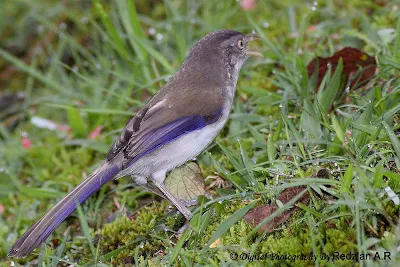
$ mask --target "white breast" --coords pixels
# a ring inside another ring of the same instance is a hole
[[[124,176],[131,175],[136,179],[142,179],[140,183],[144,183],[143,179],[151,177],[155,173],[165,173],[179,166],[192,159],[202,152],[216,137],[222,129],[228,119],[231,108],[231,100],[230,103],[226,103],[223,109],[221,117],[214,123],[197,130],[184,135],[173,141],[165,145],[153,152],[143,157],[126,169],[122,170],[116,177],[117,178]]]

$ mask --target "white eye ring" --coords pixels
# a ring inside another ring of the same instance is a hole
[[[238,42],[238,48],[242,50],[244,47],[243,39],[242,41],[241,38]]]

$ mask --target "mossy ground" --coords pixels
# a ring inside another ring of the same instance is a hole
[[[77,266],[158,266],[162,265],[185,266],[349,266],[398,266],[400,241],[399,208],[387,187],[397,196],[400,192],[400,114],[400,36],[400,4],[396,1],[257,1],[253,10],[245,10],[238,1],[71,1],[65,2],[38,0],[34,1],[6,1],[0,10],[0,34],[0,96],[22,92],[25,98],[7,102],[0,114],[0,265]],[[246,33],[256,30],[263,38],[253,47],[265,57],[251,60],[242,69],[231,119],[213,145],[196,159],[205,177],[217,174],[233,184],[232,188],[210,190],[215,199],[200,198],[201,206],[192,208],[195,214],[187,231],[178,239],[174,233],[184,225],[185,219],[158,197],[132,187],[130,177],[110,182],[82,205],[83,215],[75,213],[60,226],[42,247],[25,259],[12,259],[5,257],[9,248],[24,231],[96,167],[103,158],[109,146],[129,118],[163,85],[179,66],[191,45],[207,32],[223,28],[235,29]],[[379,71],[368,84],[350,91],[345,102],[334,101],[331,111],[321,108],[320,102],[334,89],[335,81],[329,79],[319,95],[315,93],[315,84],[308,78],[306,66],[315,56],[329,56],[346,46],[356,47],[377,58]],[[261,233],[241,219],[240,212],[250,207],[278,203],[278,216],[285,211],[276,199],[286,188],[304,185],[312,195],[309,204],[299,207],[290,219],[272,233]],[[332,258],[335,252],[369,254],[391,252],[391,260],[353,260]],[[268,255],[315,255],[318,259],[261,259],[255,257]],[[58,124],[56,131],[38,127],[30,121],[36,117],[48,119]],[[316,178],[315,174],[320,168],[330,173],[327,179]],[[92,140],[88,135],[100,125],[102,132]],[[66,132],[63,125],[71,126]]]

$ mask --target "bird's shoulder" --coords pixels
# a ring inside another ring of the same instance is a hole
[[[136,143],[144,136],[162,127],[172,123],[180,119],[195,116],[202,116],[206,119],[214,116],[220,112],[224,102],[224,98],[223,89],[218,87],[212,88],[208,87],[208,91],[203,88],[196,88],[195,83],[190,86],[182,86],[179,88],[171,88],[175,83],[170,83],[165,86],[144,106],[129,120],[119,136],[110,148],[106,156],[107,160],[111,160],[119,153],[124,150],[133,148],[132,144]]]

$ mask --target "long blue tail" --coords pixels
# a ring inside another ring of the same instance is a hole
[[[25,257],[31,253],[35,249],[56,229],[58,225],[62,223],[68,215],[69,216],[76,208],[78,203],[82,203],[94,193],[100,189],[102,185],[103,185],[114,177],[119,171],[118,167],[109,163],[105,162],[71,192],[61,200],[37,222],[23,234],[21,238],[19,238],[9,252],[7,256],[21,257]]]

